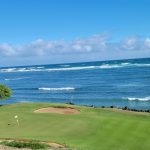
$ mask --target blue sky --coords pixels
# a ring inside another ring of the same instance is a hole
[[[17,65],[40,64],[72,62],[116,59],[131,58],[146,57],[150,57],[150,8],[149,10],[150,0],[0,0],[0,20],[1,18],[0,27],[0,63],[2,66],[13,65]]]

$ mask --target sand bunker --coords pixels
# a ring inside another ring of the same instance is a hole
[[[79,111],[73,108],[65,107],[67,108],[61,108],[49,107],[47,108],[42,108],[35,111],[33,112],[40,113],[52,113],[65,114],[79,114]]]

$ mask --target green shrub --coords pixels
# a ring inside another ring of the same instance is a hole
[[[57,105],[59,106],[55,105],[57,106],[52,106],[52,108],[70,108],[66,106],[63,106],[59,105],[61,106]]]
[[[12,94],[11,88],[10,90],[7,86],[0,84],[0,100],[3,100],[9,98]]]
[[[7,141],[4,141],[0,143],[0,144],[11,147],[22,148],[29,148],[34,150],[39,149],[47,149],[48,147],[48,145],[40,143],[34,142],[26,142],[12,141],[11,142]]]

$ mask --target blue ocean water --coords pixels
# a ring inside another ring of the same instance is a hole
[[[0,82],[10,87],[13,91],[13,95],[9,100],[0,102],[0,104],[8,103],[25,102],[44,102],[63,103],[72,102],[79,105],[112,106],[121,107],[128,106],[129,108],[144,109],[150,109],[150,59],[132,59],[128,60],[103,61],[99,62],[76,63],[66,64],[44,65],[31,66],[11,67],[0,68]]]

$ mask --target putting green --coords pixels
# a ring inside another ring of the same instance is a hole
[[[28,139],[54,142],[64,144],[72,148],[76,148],[80,150],[146,150],[150,149],[150,114],[146,113],[131,113],[116,111],[101,109],[85,107],[65,105],[61,104],[35,103],[31,103],[29,104],[15,104],[7,105],[0,107],[0,138],[7,138]],[[81,112],[80,113],[67,115],[63,114],[47,113],[35,113],[34,111],[41,108],[51,107],[52,106],[57,106],[61,107],[66,106],[73,107]],[[13,117],[17,115],[18,116],[19,124],[16,122],[17,118]]]

